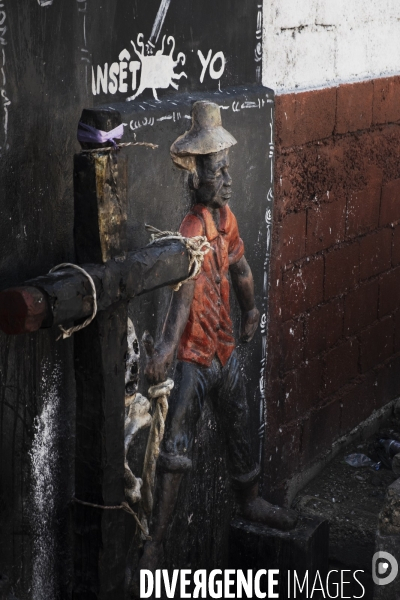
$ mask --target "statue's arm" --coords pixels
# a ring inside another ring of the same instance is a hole
[[[241,325],[240,340],[244,342],[249,342],[253,337],[259,323],[259,312],[255,305],[254,290],[254,281],[250,266],[243,255],[240,260],[230,266],[230,273],[233,287],[242,312]]]
[[[178,291],[173,293],[160,340],[156,343],[152,356],[148,358],[145,374],[150,383],[160,383],[166,379],[167,372],[174,358],[175,353],[188,320],[191,305],[194,293],[195,281],[191,280],[182,285]]]

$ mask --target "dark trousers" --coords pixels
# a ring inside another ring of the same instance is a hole
[[[161,470],[169,472],[184,472],[192,467],[192,452],[196,425],[202,413],[206,396],[209,396],[216,420],[225,437],[228,448],[229,466],[233,485],[238,488],[245,488],[252,485],[258,479],[259,467],[254,460],[251,445],[249,422],[249,411],[246,399],[244,382],[236,352],[233,352],[226,365],[222,366],[218,359],[214,358],[210,367],[206,367],[185,361],[178,361],[175,378],[175,387],[171,393],[164,437],[161,451],[158,461],[158,466]]]

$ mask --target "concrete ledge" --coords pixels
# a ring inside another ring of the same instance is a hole
[[[248,568],[253,570],[264,569],[279,569],[279,598],[289,598],[288,585],[288,571],[296,571],[299,579],[303,580],[307,571],[309,580],[313,582],[316,571],[320,572],[322,577],[328,570],[329,546],[329,522],[319,518],[300,515],[297,527],[293,531],[284,532],[270,528],[264,525],[247,521],[243,519],[236,519],[231,523],[230,538],[230,568],[235,569],[242,569],[245,573]],[[265,576],[261,581],[261,590],[267,592],[262,586]],[[303,598],[299,594],[297,598]]]
[[[330,450],[321,456],[320,460],[302,472],[297,474],[289,480],[287,485],[286,502],[287,507],[291,505],[297,493],[324,469],[327,464],[344,448],[351,443],[360,439],[365,439],[374,434],[389,417],[393,412],[395,406],[399,399],[393,400],[380,409],[374,412],[365,420],[347,434],[343,436],[334,442]]]

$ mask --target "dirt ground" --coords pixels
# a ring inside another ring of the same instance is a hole
[[[383,467],[377,470],[371,467],[354,468],[345,462],[345,456],[355,453],[363,453],[375,460],[380,460],[374,448],[374,443],[381,438],[388,438],[400,440],[400,420],[392,416],[378,432],[366,440],[353,443],[340,452],[323,471],[296,496],[293,506],[300,512],[313,516],[319,516],[328,520],[330,525],[330,569],[364,570],[360,579],[366,589],[364,600],[373,600],[373,586],[371,572],[372,558],[375,550],[375,537],[378,525],[378,516],[383,506],[387,487],[398,478],[393,471]],[[360,595],[360,586],[354,592]]]

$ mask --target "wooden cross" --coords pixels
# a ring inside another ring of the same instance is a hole
[[[179,241],[166,242],[127,253],[127,163],[121,152],[84,152],[91,149],[91,144],[81,144],[85,149],[74,157],[74,194],[75,202],[74,235],[76,260],[93,279],[96,289],[99,313],[89,326],[74,334],[74,350],[76,389],[76,432],[75,497],[81,501],[104,506],[119,506],[124,500],[124,427],[125,363],[129,298],[183,280],[188,276],[189,258],[185,245]],[[121,510],[102,510],[75,502],[74,510],[75,554],[74,600],[121,600],[124,596],[125,562],[125,513]],[[93,310],[93,296],[89,280],[84,274],[72,268],[66,268],[29,281],[0,293],[0,328],[7,334],[19,334],[57,325],[68,326],[89,316]],[[121,123],[120,113],[112,110],[90,109],[83,111],[81,121],[104,131],[110,131]]]

